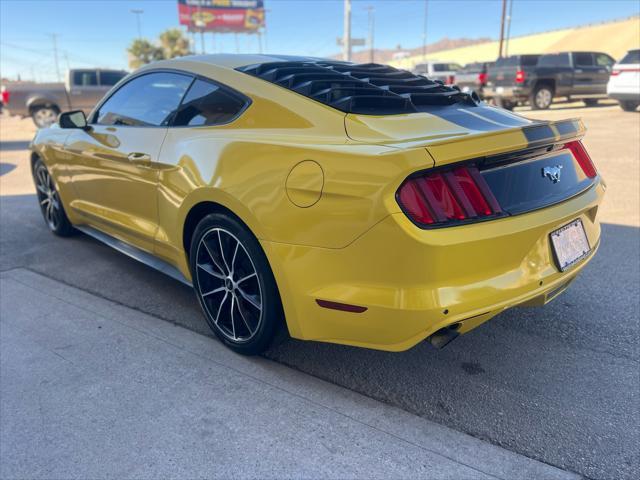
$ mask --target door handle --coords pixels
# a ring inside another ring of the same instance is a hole
[[[581,69],[575,69],[575,73],[583,73],[583,70]]]
[[[148,154],[137,152],[129,153],[127,157],[131,163],[143,166],[149,166],[151,162],[151,156]]]

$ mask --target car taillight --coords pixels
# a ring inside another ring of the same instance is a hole
[[[481,85],[485,85],[487,81],[487,73],[479,73],[478,76],[477,83]]]
[[[525,77],[526,77],[525,73],[523,70],[519,70],[516,72],[515,81],[517,83],[522,83],[525,81]]]
[[[446,77],[445,84],[448,85],[453,85],[455,82],[455,77],[454,75],[450,75]]]
[[[596,177],[597,173],[597,170],[584,146],[581,141],[573,141],[565,144],[563,148],[569,149],[573,153],[574,157],[580,166],[587,177],[592,178]]]
[[[616,69],[612,70],[610,75],[612,76],[616,76],[620,74],[622,72],[619,70]]]
[[[402,185],[396,194],[399,203],[407,215],[416,223],[428,226],[489,217],[501,214],[502,209],[475,165],[455,167],[409,178]]]
[[[10,96],[10,92],[3,87],[1,92],[1,96],[3,104],[8,104],[9,102]]]

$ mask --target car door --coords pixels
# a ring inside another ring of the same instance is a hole
[[[592,53],[586,52],[577,52],[573,54],[574,72],[573,95],[579,96],[582,95],[591,95],[599,93],[598,90],[598,70],[594,62],[594,57]]]
[[[83,216],[88,224],[147,251],[153,251],[158,216],[157,201],[157,189],[158,173],[161,166],[158,161],[162,145],[167,132],[167,127],[183,96],[193,79],[190,75],[170,72],[151,72],[135,77],[123,85],[101,104],[90,120],[91,131],[77,130],[67,139],[66,149],[70,156],[69,167],[76,196],[70,206]]]
[[[70,80],[70,85],[68,86],[69,100],[72,109],[77,110],[82,110],[88,114],[104,94],[104,90],[99,86],[98,79],[98,72],[94,69],[92,70],[73,70]]]

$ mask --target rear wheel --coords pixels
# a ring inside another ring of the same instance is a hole
[[[625,111],[632,112],[636,110],[640,104],[638,102],[630,101],[620,101],[620,105],[623,110]]]
[[[596,106],[598,103],[598,99],[584,99],[583,101],[585,105],[585,106],[590,107]]]
[[[553,92],[549,86],[542,85],[535,88],[531,95],[530,102],[533,110],[539,110],[548,109],[552,103],[553,97]]]
[[[247,355],[259,354],[268,348],[283,324],[283,312],[277,287],[267,259],[258,241],[244,225],[233,217],[218,213],[207,215],[197,226],[190,247],[190,264],[195,292],[210,327],[226,346],[239,353]]]
[[[32,111],[31,115],[34,123],[38,128],[46,128],[50,126],[56,122],[58,117],[59,111],[56,107],[52,106],[42,106],[40,107],[35,107]]]
[[[33,174],[37,196],[42,214],[49,229],[55,234],[63,237],[72,235],[75,231],[67,217],[61,200],[53,179],[42,160],[38,159],[35,163],[33,169]]]

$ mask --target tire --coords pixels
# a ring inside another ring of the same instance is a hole
[[[38,128],[46,128],[50,126],[57,121],[57,117],[60,112],[58,108],[54,106],[40,106],[34,108],[31,113],[31,116],[34,123]]]
[[[598,103],[598,99],[584,99],[583,101],[586,107],[592,107],[597,105]]]
[[[43,161],[39,158],[34,164],[32,172],[38,200],[43,217],[50,231],[59,236],[64,237],[73,235],[75,231],[67,216],[65,211],[54,181]]]
[[[234,217],[219,213],[211,213],[199,222],[194,232],[190,248],[190,265],[195,293],[210,328],[224,344],[235,352],[246,355],[255,355],[264,352],[284,328],[284,315],[277,286],[266,256],[257,240],[247,227]]]
[[[530,103],[533,110],[541,110],[548,109],[552,103],[553,99],[553,90],[549,86],[545,85],[540,85],[535,88],[531,95],[530,99]]]
[[[620,106],[624,111],[631,112],[635,112],[639,105],[640,105],[638,102],[632,101],[620,101]]]

